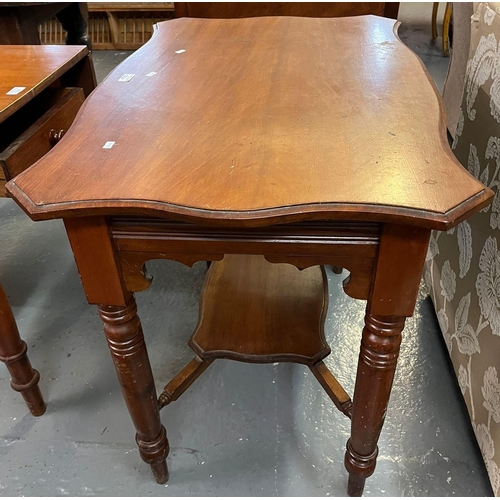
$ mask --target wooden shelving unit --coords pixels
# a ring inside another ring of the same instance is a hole
[[[91,39],[94,50],[134,50],[139,48],[151,38],[154,24],[174,17],[174,2],[148,2],[102,3],[88,3],[89,12],[88,33]],[[57,19],[54,18],[41,25],[39,29],[42,44],[63,44],[66,35]]]

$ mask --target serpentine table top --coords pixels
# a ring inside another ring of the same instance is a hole
[[[442,230],[453,226],[490,198],[492,193],[460,166],[448,147],[441,101],[420,60],[397,38],[395,21],[373,16],[327,19],[279,17],[220,20],[183,18],[158,24],[154,38],[113,71],[84,104],[77,120],[57,147],[7,186],[34,220],[87,214],[137,214],[165,216],[193,221],[212,220],[220,224],[258,225],[314,219],[355,219],[404,223]],[[134,75],[129,81],[120,81],[122,75]]]

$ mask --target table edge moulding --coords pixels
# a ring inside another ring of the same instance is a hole
[[[493,193],[458,163],[448,145],[442,102],[421,61],[397,38],[395,21],[373,16],[328,19],[285,17],[234,19],[179,19],[159,24],[152,39],[112,72],[84,103],[72,127],[50,153],[6,185],[9,192],[33,220],[63,218],[88,302],[97,305],[123,394],[137,432],[136,439],[142,459],[150,464],[158,484],[168,481],[167,456],[170,448],[158,410],[176,400],[218,358],[264,363],[291,360],[308,366],[338,409],[351,420],[351,435],[345,452],[349,495],[359,496],[376,465],[377,444],[387,410],[405,319],[413,314],[431,229],[448,230],[492,201]],[[199,261],[211,262],[203,290],[198,325],[190,342],[196,356],[157,396],[134,294],[151,286],[145,263],[156,258],[174,260],[190,266]],[[354,394],[352,400],[322,361],[330,352],[323,331],[326,303],[322,264],[348,269],[343,291],[354,298],[367,301]],[[283,310],[295,315],[296,332]]]

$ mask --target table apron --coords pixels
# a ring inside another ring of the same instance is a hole
[[[149,287],[151,280],[144,265],[148,260],[161,259],[175,260],[189,266],[200,261],[219,261],[227,254],[264,255],[269,262],[291,264],[301,269],[316,265],[333,265],[347,269],[351,273],[344,283],[344,289],[350,296],[360,299],[368,299],[374,274],[380,239],[380,225],[352,223],[319,223],[271,226],[263,228],[235,229],[204,227],[187,224],[158,221],[137,223],[136,221],[119,220],[110,222],[110,231],[120,263],[126,287],[131,292],[141,291]]]

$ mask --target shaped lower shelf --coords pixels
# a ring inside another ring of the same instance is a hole
[[[289,264],[269,264],[263,256],[239,255],[226,255],[222,261],[212,263],[207,275],[202,294],[198,324],[189,344],[201,359],[225,358],[240,361],[264,363],[268,362],[289,361],[306,364],[313,364],[329,355],[330,349],[324,337],[324,325],[328,304],[327,279],[319,265],[301,271]]]
[[[324,271],[319,265],[301,271],[289,264],[270,264],[263,256],[241,255],[226,255],[222,261],[212,263],[206,277],[201,299],[198,324],[189,344],[197,355],[165,388],[159,399],[160,408],[174,401],[196,380],[215,359],[222,358],[245,362],[266,363],[287,361],[304,364],[308,366],[339,409],[349,416],[352,404],[349,397],[322,361],[331,352],[324,335],[324,326],[328,305],[327,279]]]

